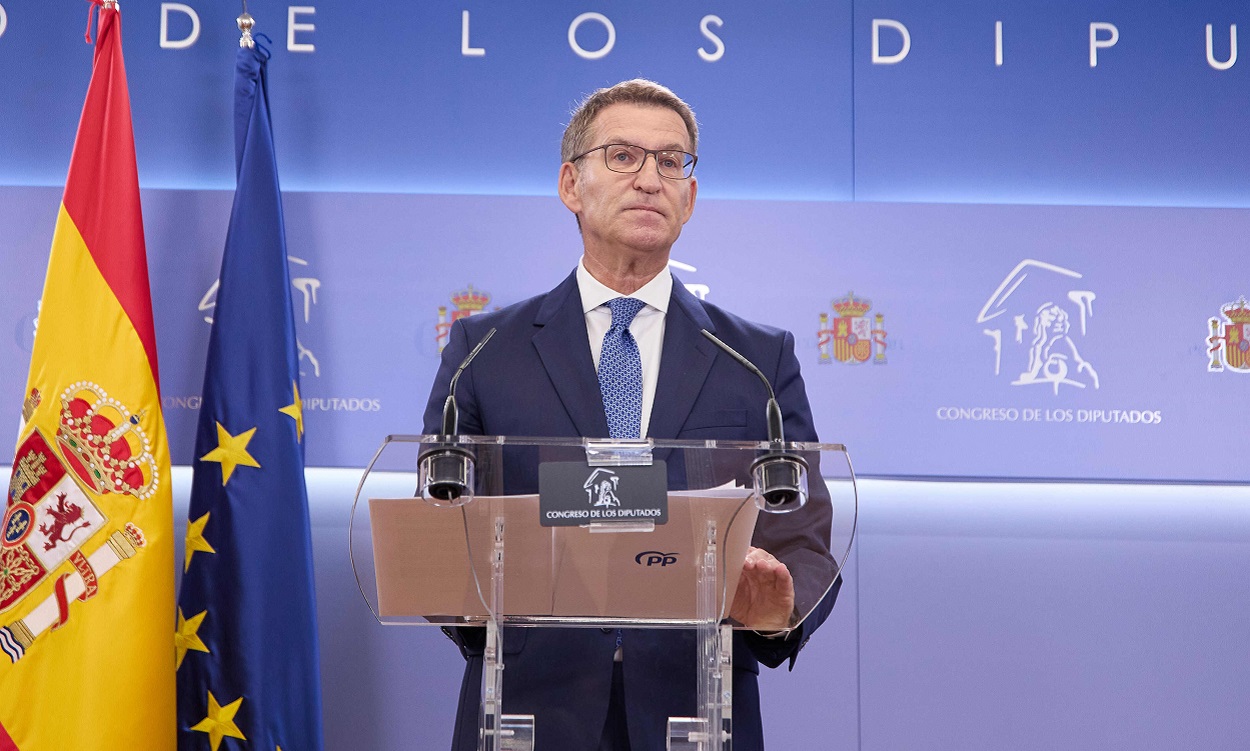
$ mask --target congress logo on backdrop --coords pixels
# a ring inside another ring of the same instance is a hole
[[[1250,372],[1250,309],[1245,298],[1241,297],[1237,302],[1224,304],[1220,309],[1223,320],[1217,316],[1209,319],[1209,335],[1207,339],[1209,360],[1207,368],[1209,372],[1223,372],[1226,368],[1232,371],[1242,373]]]
[[[455,292],[449,297],[453,308],[449,313],[448,306],[439,306],[437,322],[435,326],[435,334],[437,345],[437,352],[441,354],[448,341],[451,326],[456,320],[482,313],[491,300],[491,295],[487,292],[475,289],[471,283],[466,289]]]
[[[846,296],[832,301],[835,317],[831,320],[828,312],[820,313],[817,340],[820,364],[828,364],[834,361],[855,365],[870,361],[877,365],[886,364],[887,334],[882,313],[876,313],[870,320],[868,315],[872,308],[871,300],[855,297],[851,291]]]
[[[1085,338],[1094,314],[1093,303],[1097,295],[1080,282],[1082,274],[1070,269],[1031,259],[1024,259],[1008,274],[986,301],[976,320],[991,341],[995,377],[1008,376],[1012,386],[1043,386],[1057,395],[1063,387],[1099,389],[1099,373],[1085,348]]]
[[[312,343],[324,354],[317,339],[318,330],[310,325],[313,310],[319,304],[318,295],[322,286],[322,280],[308,272],[309,261],[289,254],[287,258],[291,268],[291,285],[296,293],[292,297],[296,320],[298,361],[302,378],[322,378],[322,360],[308,343],[307,335],[313,335]],[[304,415],[315,412],[382,412],[381,399],[375,396],[314,396],[316,385],[304,391],[302,381],[301,391]],[[216,278],[197,305],[205,323],[212,324],[220,280]],[[198,394],[184,396],[167,395],[163,399],[163,405],[167,410],[200,408],[201,398]]]
[[[310,323],[311,307],[317,304],[317,294],[321,286],[321,279],[310,276],[298,276],[292,273],[291,280],[292,287],[300,293],[300,297],[295,298],[297,307],[301,298],[304,324]],[[321,364],[314,352],[303,344],[302,340],[297,338],[297,344],[300,367],[300,376],[321,377]],[[204,314],[203,320],[211,325],[213,321],[211,313],[216,304],[216,297],[220,284],[220,279],[216,279],[201,299],[197,309]],[[308,261],[288,254],[288,262],[303,267],[308,266]],[[309,370],[305,370],[304,364],[307,360]]]

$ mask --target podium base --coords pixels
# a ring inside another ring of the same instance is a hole
[[[712,737],[707,730],[708,724],[707,720],[701,718],[681,717],[670,717],[668,723],[667,751],[713,751],[713,749],[730,749],[730,740],[727,734],[718,739]],[[715,744],[716,740],[720,741],[719,745]]]
[[[513,715],[505,714],[500,717],[499,732],[492,738],[483,737],[481,746],[486,749],[492,749],[496,751],[534,751],[534,728],[535,722],[534,715]]]

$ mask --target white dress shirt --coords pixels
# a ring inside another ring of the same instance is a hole
[[[632,321],[630,331],[638,346],[641,361],[642,379],[642,398],[640,436],[646,437],[653,405],[661,358],[667,308],[670,302],[673,280],[671,272],[666,268],[638,290],[629,295],[622,295],[598,281],[586,270],[583,259],[578,264],[577,279],[588,335],[588,342],[597,373],[604,336],[611,325],[611,311],[605,304],[615,298],[625,296],[636,298],[645,304]]]

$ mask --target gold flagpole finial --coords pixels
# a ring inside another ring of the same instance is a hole
[[[244,2],[244,12],[236,19],[238,27],[242,33],[239,43],[241,47],[253,48],[255,44],[251,32],[255,24],[254,18],[246,11],[246,2]]]

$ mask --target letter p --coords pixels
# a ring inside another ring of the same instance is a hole
[[[1117,44],[1119,36],[1118,28],[1113,24],[1105,22],[1091,22],[1090,27],[1090,45],[1089,62],[1091,68],[1096,67],[1098,50],[1109,48]],[[1099,31],[1107,32],[1108,36],[1100,39]]]

